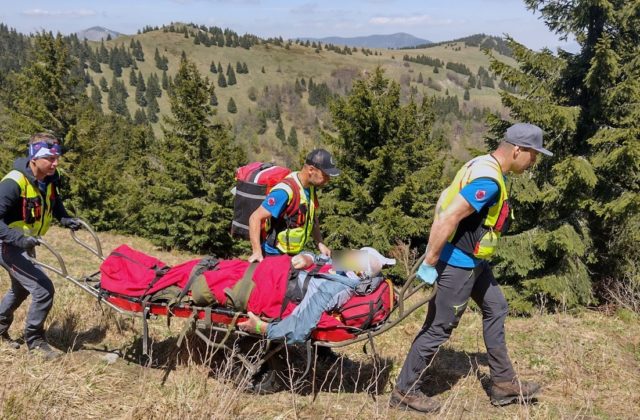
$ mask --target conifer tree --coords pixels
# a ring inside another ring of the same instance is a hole
[[[257,134],[261,135],[266,133],[268,127],[267,124],[267,118],[264,112],[259,112],[257,115],[258,121]]]
[[[470,100],[470,93],[468,88],[465,88],[464,92],[463,99],[466,101]]]
[[[387,252],[400,241],[423,247],[426,243],[430,217],[442,188],[441,174],[444,164],[440,154],[441,140],[430,137],[434,117],[431,100],[425,98],[420,105],[412,101],[401,105],[399,84],[386,78],[382,69],[378,69],[363,80],[356,80],[349,96],[336,98],[330,109],[337,132],[337,137],[325,133],[333,149],[338,167],[343,171],[332,183],[332,189],[323,196],[323,224],[328,232],[341,232],[327,238],[335,248],[348,248],[369,245]]]
[[[166,91],[167,90],[168,90],[169,85],[169,81],[168,76],[166,70],[163,70],[162,77],[161,86],[162,84],[162,89]]]
[[[278,118],[277,125],[275,133],[276,138],[280,139],[284,144],[286,140],[286,133],[285,133],[283,124],[282,119]]]
[[[148,123],[147,117],[143,108],[138,108],[135,113],[134,116],[134,124],[139,125],[149,124]]]
[[[210,123],[210,117],[214,112],[209,103],[213,89],[208,80],[202,77],[195,64],[187,60],[182,60],[174,80],[170,96],[171,116],[166,118],[163,130],[165,140],[159,148],[158,159],[160,167],[154,175],[147,204],[142,213],[142,224],[156,243],[166,248],[180,247],[200,252],[213,253],[222,257],[233,251],[235,242],[229,237],[229,227],[233,212],[229,186],[233,184],[235,169],[245,157],[234,144],[227,127],[215,126]]]
[[[422,84],[424,81],[422,73],[420,72],[417,79],[417,83]]]
[[[217,71],[219,73],[223,73],[223,69],[221,63],[222,62],[218,62]]]
[[[4,81],[6,89],[3,95],[3,118],[0,118],[0,132],[2,136],[0,143],[0,164],[8,170],[9,165],[8,161],[15,156],[24,154],[24,140],[35,132],[49,130],[63,139],[75,124],[80,111],[90,105],[85,92],[84,80],[78,77],[72,70],[75,64],[63,37],[59,34],[54,37],[51,33],[42,32],[33,37],[29,60],[21,70]]]
[[[99,83],[100,88],[102,92],[106,92],[105,93],[109,91],[108,84],[107,80],[103,77],[100,78]]]
[[[143,75],[140,73],[137,79],[135,94],[135,100],[137,104],[141,107],[147,107],[147,101],[145,93],[146,89]]]
[[[228,102],[227,107],[227,111],[232,114],[238,113],[237,112],[237,107],[235,102],[232,97],[231,97]]]
[[[497,272],[513,290],[512,307],[521,312],[531,311],[541,296],[553,308],[591,304],[595,300],[593,284],[598,291],[607,290],[606,282],[616,281],[637,298],[640,294],[640,252],[637,244],[640,237],[640,185],[637,181],[640,144],[637,123],[640,112],[640,80],[636,76],[640,70],[637,58],[637,40],[640,35],[640,20],[633,2],[569,2],[557,7],[546,1],[526,0],[527,7],[540,12],[549,29],[562,36],[576,39],[580,49],[576,54],[563,51],[557,55],[548,50],[535,52],[509,38],[508,45],[513,51],[516,65],[511,66],[492,57],[491,69],[500,79],[502,101],[514,119],[539,125],[545,132],[545,145],[555,156],[542,158],[533,170],[533,176],[516,177],[513,183],[512,201],[518,213],[507,246],[500,248]],[[499,140],[509,123],[493,117],[491,146]]]
[[[243,72],[241,73],[245,74],[249,74],[249,70],[247,65],[246,62],[243,62],[242,65]]]
[[[217,67],[214,61],[212,61],[210,65],[210,72],[214,74],[216,74],[218,72]]]
[[[210,105],[213,106],[218,106],[218,101],[215,91],[211,93],[210,100]]]
[[[227,82],[225,76],[223,72],[218,72],[218,85],[220,88],[224,88],[227,87]]]
[[[148,103],[146,109],[146,114],[147,118],[150,123],[157,123],[159,120],[158,116],[159,112],[160,112],[158,103],[155,97],[151,96],[151,97],[147,96],[147,99]]]
[[[137,76],[135,70],[132,68],[129,75],[129,85],[134,87],[137,86]]]
[[[261,68],[261,73],[264,73],[262,74],[266,73],[265,68],[263,65]]]
[[[298,147],[298,141],[296,127],[292,126],[289,132],[287,139],[288,144],[295,149],[299,148]]]
[[[227,84],[230,86],[234,85],[237,83],[235,73],[230,63],[229,62],[227,69]]]
[[[91,89],[91,94],[90,98],[92,103],[97,110],[98,108],[101,112],[102,110],[102,95],[100,89],[95,85],[93,85]]]

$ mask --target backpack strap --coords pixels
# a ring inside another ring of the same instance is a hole
[[[188,280],[186,284],[178,296],[174,305],[179,305],[190,290],[195,280],[206,271],[211,271],[215,269],[218,265],[219,261],[216,257],[212,256],[208,256],[201,259],[193,268],[191,272]]]
[[[242,312],[246,311],[249,299],[252,291],[255,286],[255,282],[253,280],[253,275],[258,265],[258,262],[254,262],[249,265],[241,279],[231,288],[225,288],[224,292],[230,302],[232,307],[237,311]]]
[[[302,288],[299,287],[298,282],[298,278],[300,270],[292,269],[290,270],[289,277],[285,294],[278,319],[282,319],[282,316],[287,307],[290,302],[299,302],[303,299],[307,292],[309,284],[313,277],[317,275],[325,264],[324,260],[317,263],[311,270],[307,271],[304,279]]]

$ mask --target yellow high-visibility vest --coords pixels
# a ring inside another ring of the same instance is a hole
[[[22,219],[9,224],[9,227],[21,230],[25,235],[32,236],[41,236],[45,234],[49,228],[52,218],[52,199],[55,195],[55,188],[52,182],[47,186],[46,195],[43,197],[38,187],[32,185],[24,174],[17,170],[11,170],[1,181],[9,179],[17,183],[20,189],[20,193],[22,201],[23,211]]]
[[[296,171],[285,177],[290,181],[277,184],[272,190],[279,189],[284,190],[288,196],[287,206],[283,211],[279,218],[282,222],[272,228],[278,229],[276,236],[275,246],[281,253],[292,255],[300,253],[312,235],[316,213],[316,193],[314,185],[309,187],[309,198],[307,198],[304,188],[299,179]],[[293,206],[293,215],[287,214],[287,210],[291,210],[292,200],[299,196],[299,202]],[[300,221],[288,219],[286,218],[297,215],[303,219]],[[293,187],[297,188],[297,194],[293,192]],[[269,231],[271,226],[266,226]]]
[[[513,217],[508,202],[508,194],[501,168],[497,160],[489,154],[475,158],[466,163],[457,173],[441,203],[441,211],[445,210],[464,187],[479,178],[489,178],[495,181],[499,187],[499,197],[495,204],[479,213],[475,213],[462,220],[453,234],[449,238],[450,243],[467,253],[481,259],[486,259],[494,254],[500,237],[507,229]]]

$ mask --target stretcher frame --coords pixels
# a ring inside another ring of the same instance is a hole
[[[63,257],[53,246],[42,238],[38,238],[39,244],[55,257],[57,266],[45,263],[35,258],[30,258],[33,263],[60,276],[97,300],[98,304],[105,305],[119,314],[142,319],[143,326],[142,339],[142,353],[149,364],[149,344],[148,319],[162,317],[189,318],[189,323],[179,337],[177,344],[179,348],[186,334],[191,331],[210,348],[229,350],[233,356],[239,360],[251,376],[259,372],[266,362],[286,346],[286,342],[269,340],[262,356],[255,362],[234,351],[233,345],[228,344],[230,337],[250,337],[265,340],[262,335],[248,333],[237,328],[237,323],[249,318],[246,313],[223,307],[200,307],[191,305],[187,302],[171,305],[167,303],[147,302],[143,299],[121,296],[107,292],[100,288],[100,271],[78,279],[70,275]],[[370,328],[364,330],[351,327],[343,327],[354,337],[331,341],[326,339],[310,337],[305,343],[307,357],[304,371],[297,383],[304,379],[309,372],[312,364],[314,347],[339,348],[359,343],[364,343],[363,350],[367,353],[367,344],[373,357],[376,362],[379,358],[373,339],[395,327],[419,308],[429,302],[436,294],[437,284],[433,285],[431,291],[418,299],[410,306],[405,305],[407,300],[422,290],[426,290],[429,285],[421,281],[415,282],[417,269],[424,258],[424,254],[414,265],[406,282],[401,286],[393,285],[396,303],[386,318]],[[87,222],[79,219],[82,228],[89,233],[94,243],[88,243],[81,239],[74,230],[70,230],[72,240],[103,262],[106,258],[99,238],[95,231]],[[226,334],[220,342],[211,339],[213,332]]]

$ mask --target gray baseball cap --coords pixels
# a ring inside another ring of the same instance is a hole
[[[516,123],[507,129],[504,139],[507,142],[511,144],[528,148],[535,150],[547,156],[553,156],[553,153],[543,147],[543,132],[541,128],[535,125],[527,123]]]

